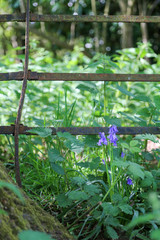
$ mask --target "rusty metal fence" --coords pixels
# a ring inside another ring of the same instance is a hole
[[[30,13],[30,0],[27,0],[27,4],[26,13],[20,14],[0,14],[0,22],[26,22],[25,39],[25,60],[24,71],[4,73],[0,73],[0,81],[13,81],[11,80],[23,81],[22,88],[16,120],[15,125],[7,126],[0,126],[0,134],[10,134],[14,135],[15,141],[15,163],[16,181],[21,188],[21,183],[19,161],[19,134],[32,135],[32,133],[27,131],[32,129],[32,127],[25,126],[20,123],[27,85],[27,81],[112,81],[116,81],[124,82],[128,81],[133,82],[160,82],[160,74],[102,74],[80,73],[44,73],[32,72],[28,69],[29,53],[29,23],[32,22],[112,22],[135,23],[160,23],[160,16],[107,16],[103,15],[99,16],[58,15],[42,15]],[[63,127],[57,128],[51,127],[53,136],[59,131],[64,132],[66,131],[74,135],[95,135],[101,132],[108,134],[108,127]],[[127,135],[133,135],[149,133],[152,134],[160,134],[160,127],[118,127],[118,134]]]

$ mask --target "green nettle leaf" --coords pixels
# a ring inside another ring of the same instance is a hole
[[[44,138],[52,135],[52,129],[50,128],[45,128],[37,127],[39,128],[34,128],[27,131],[27,132],[31,132],[31,133],[39,135],[40,137],[44,137]]]
[[[130,205],[126,204],[122,204],[124,203],[118,205],[118,206],[124,213],[129,214],[131,215],[132,213],[132,207]]]
[[[142,178],[143,180],[144,178],[144,172],[142,171],[143,167],[138,164],[133,162],[129,162],[130,164],[128,168],[128,169],[133,175],[133,176]]]
[[[156,108],[160,109],[160,96],[154,96],[154,101]]]
[[[98,60],[94,62],[93,61],[92,59],[91,61],[85,69],[90,68],[96,68],[99,64],[103,64],[103,60],[101,59]]]
[[[71,191],[68,195],[69,199],[76,201],[85,200],[87,200],[90,196],[85,193],[86,192],[78,191]]]
[[[130,96],[131,97],[135,97],[134,94],[133,94],[125,89],[125,88],[122,87],[117,84],[116,83],[116,88],[124,94]]]
[[[151,172],[147,171],[145,171],[145,177],[149,178],[153,180],[154,180],[154,178]]]
[[[142,101],[145,102],[151,102],[151,99],[147,96],[140,94],[142,95],[137,95],[133,98],[136,100]]]
[[[148,187],[152,185],[154,181],[154,178],[151,172],[147,171],[145,171],[145,177],[141,182],[141,186],[144,187]]]
[[[139,115],[147,117],[150,115],[150,109],[146,108],[144,108],[137,111],[138,116]]]
[[[58,137],[60,138],[64,138],[67,140],[64,143],[65,146],[70,150],[78,154],[82,152],[84,149],[84,143],[80,141],[77,139],[76,138],[76,137],[71,135],[71,134],[67,132],[61,133],[63,132],[57,132]]]
[[[136,147],[130,147],[130,151],[133,153],[137,153],[135,152],[139,153],[141,151],[140,148]]]
[[[64,207],[64,208],[71,205],[72,203],[72,201],[68,198],[69,197],[65,195],[65,193],[61,194],[60,193],[57,197],[56,195],[56,199],[58,203],[58,204],[60,207]]]
[[[128,119],[136,123],[137,123],[141,122],[133,116],[128,115],[128,114],[121,112],[119,112],[120,114],[124,116]]]
[[[2,181],[0,181],[0,188],[4,188],[3,187],[10,189],[16,196],[17,194],[17,196],[23,203],[25,200],[22,194],[18,188],[14,185],[10,183]]]
[[[69,141],[69,140],[64,142],[64,145],[70,150],[78,154],[82,152],[84,149],[84,144],[76,139],[73,140],[75,141]]]
[[[65,173],[63,168],[59,165],[51,162],[51,166],[54,171],[58,174],[60,175],[64,175]]]
[[[108,234],[111,238],[111,239],[115,240],[113,239],[118,239],[119,237],[117,233],[111,226],[107,226],[106,229]]]
[[[108,202],[104,202],[103,204],[102,202],[102,206],[104,211],[106,215],[117,216],[119,212],[119,210],[117,206],[113,206],[112,204]]]
[[[87,147],[98,147],[97,143],[99,139],[98,138],[97,136],[93,135],[87,135],[86,137],[85,135],[84,143],[86,146]]]
[[[106,218],[104,224],[106,225],[110,225],[114,227],[116,227],[120,226],[120,223],[118,219],[114,217],[110,216],[106,216],[108,217]]]
[[[92,170],[97,169],[99,165],[101,160],[100,161],[100,157],[97,157],[93,159],[92,160],[90,163],[90,169]]]
[[[37,117],[33,117],[33,121],[36,122],[34,123],[40,127],[43,127],[44,125],[44,120],[36,118]]]
[[[89,203],[93,206],[97,203],[101,201],[102,197],[98,195],[95,195],[91,197],[89,201]]]
[[[128,144],[126,143],[121,143],[121,145],[124,149],[125,148],[129,149],[130,148]]]
[[[110,73],[108,74],[115,73],[110,69],[105,69],[102,67],[97,67],[96,73]]]
[[[93,215],[94,218],[97,219],[102,215],[102,212],[97,210],[94,210]]]
[[[87,91],[91,93],[96,94],[98,93],[98,90],[96,84],[92,82],[83,82],[76,87],[76,88],[82,91]]]
[[[117,118],[111,118],[107,116],[104,117],[105,122],[109,124],[110,125],[122,126],[121,125],[121,120]]]
[[[116,65],[118,64],[112,61],[113,60],[108,60],[108,65],[112,67],[114,69],[115,68],[116,69],[120,69],[118,65]]]
[[[159,143],[159,141],[155,135],[149,134],[141,134],[143,135],[139,135],[134,138],[136,139],[145,140],[149,140],[155,143]]]
[[[85,185],[84,187],[84,191],[88,193],[89,195],[94,196],[95,194],[99,194],[101,191],[98,186],[91,184],[89,185]]]
[[[76,165],[81,167],[84,168],[89,168],[90,166],[90,162],[79,162],[81,163],[76,163]]]
[[[147,187],[151,186],[153,182],[152,179],[148,178],[144,178],[141,183],[141,187]]]
[[[114,203],[118,203],[122,201],[122,197],[119,193],[115,193],[114,195],[113,193],[112,200]]]
[[[154,155],[148,152],[143,152],[141,153],[145,160],[150,161],[152,161],[154,159]]]
[[[71,141],[76,137],[72,136],[69,132],[57,132],[57,136],[60,138],[64,138],[70,140]]]
[[[49,235],[48,234],[36,231],[28,230],[24,230],[26,231],[23,231],[18,234],[19,240],[38,240],[36,239],[41,240],[56,240],[54,239]]]
[[[56,149],[49,149],[48,151],[49,161],[55,163],[57,161],[61,161],[61,162],[65,160],[60,154],[60,152]]]
[[[113,161],[112,165],[115,166],[120,167],[124,167],[124,168],[128,167],[130,163],[126,161],[124,163],[123,159],[122,161],[117,159]]]
[[[130,141],[130,146],[133,147],[137,145],[138,143],[138,141],[137,140],[134,140]]]
[[[78,185],[81,186],[86,182],[82,177],[75,177],[71,178],[71,180],[73,183]]]

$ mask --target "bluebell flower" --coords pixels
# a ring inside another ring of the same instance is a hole
[[[109,134],[115,134],[119,131],[118,130],[116,125],[112,125],[109,129]]]
[[[105,160],[103,159],[102,161],[105,166]]]
[[[123,151],[121,154],[122,159],[123,157],[124,159],[125,154]]]
[[[118,138],[117,138],[116,134],[110,134],[107,138],[109,139],[110,143],[113,143],[113,146],[117,146],[117,142]]]
[[[132,180],[128,177],[127,180],[127,184],[129,185],[133,185],[133,184]]]
[[[99,145],[97,146],[102,146],[102,144],[107,145],[107,140],[105,136],[105,133],[103,132],[99,132],[100,139],[99,140],[97,144]]]
[[[117,127],[114,125],[110,127],[109,130],[109,136],[107,138],[109,139],[110,143],[113,143],[113,146],[117,146],[117,143],[118,139],[116,135],[116,134],[118,131]]]

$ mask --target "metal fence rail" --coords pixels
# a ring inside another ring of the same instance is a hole
[[[21,182],[19,164],[19,152],[18,148],[19,144],[19,134],[30,135],[36,135],[27,131],[33,129],[33,127],[25,126],[22,124],[20,122],[25,94],[27,86],[27,81],[113,81],[113,82],[117,81],[124,82],[128,81],[133,82],[160,82],[160,74],[103,74],[81,73],[44,73],[32,72],[28,69],[29,53],[29,23],[32,22],[88,22],[100,22],[112,22],[135,23],[160,23],[160,16],[106,16],[102,15],[96,16],[88,16],[66,15],[42,15],[30,13],[29,10],[30,0],[27,0],[27,12],[22,14],[0,14],[0,22],[26,22],[25,45],[25,62],[24,71],[4,73],[0,73],[0,81],[23,81],[22,89],[19,104],[15,125],[7,126],[0,126],[0,134],[10,134],[14,135],[15,139],[15,164],[16,180],[19,186],[21,186]],[[57,128],[51,127],[53,136],[59,131],[64,132],[68,132],[74,135],[96,135],[100,132],[108,133],[108,127],[63,127]],[[134,135],[147,133],[154,134],[160,134],[160,127],[118,127],[118,134],[123,135]]]
[[[106,16],[102,15],[92,16],[80,15],[82,16],[74,15],[43,15],[30,13],[30,22],[115,22],[134,23],[160,23],[160,16],[139,16],[131,15],[133,16],[114,15]],[[1,14],[0,17],[0,22],[25,22],[25,18],[26,14],[24,13],[22,14]]]
[[[68,132],[72,134],[73,135],[96,135],[100,133],[98,132],[103,132],[106,134],[110,133],[109,132],[109,128],[107,127],[60,127],[56,128],[52,127],[48,127],[52,130],[52,135],[56,135],[58,131],[59,132]],[[160,134],[160,128],[158,127],[117,127],[118,131],[117,135],[135,135],[148,133],[149,134]],[[28,132],[28,130],[37,129],[43,129],[39,127],[30,127],[20,124],[19,129],[19,134],[26,135],[37,135],[30,132]],[[0,126],[0,134],[5,134],[7,135],[12,134],[14,135],[15,124],[11,126]]]
[[[28,81],[99,81],[128,82],[160,82],[160,74],[106,74],[86,73],[41,73],[28,71]],[[20,70],[20,72],[0,73],[0,81],[14,81],[12,80],[22,81],[23,79],[24,72]]]

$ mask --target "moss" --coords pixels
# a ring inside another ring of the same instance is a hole
[[[53,237],[58,240],[72,240],[73,238],[66,230],[63,225],[60,224],[54,217],[50,215],[41,208],[35,202],[28,198],[22,190],[21,191],[25,198],[25,205],[9,190],[4,188],[0,190],[0,207],[8,213],[8,216],[4,215],[0,215],[0,239],[11,240],[18,240],[17,236],[20,231],[30,229],[43,232],[49,233]],[[0,180],[6,181],[8,182],[12,182],[11,178],[8,175],[1,163],[0,165]]]
[[[7,216],[3,217],[4,218],[0,220],[1,221],[0,228],[0,239],[11,240],[11,239],[13,240],[17,240],[17,238],[12,231],[13,230],[9,227],[8,226],[12,223],[8,222],[10,221],[9,217],[5,217]]]

